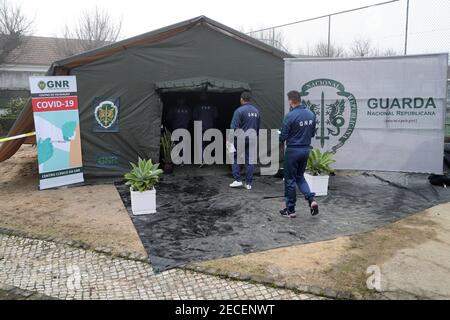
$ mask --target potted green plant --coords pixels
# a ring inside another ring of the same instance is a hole
[[[169,174],[173,173],[173,162],[171,156],[172,149],[173,149],[175,145],[171,138],[171,133],[165,128],[164,132],[161,136],[162,158],[163,165],[163,169],[164,173]]]
[[[335,170],[330,165],[336,162],[333,158],[334,153],[328,151],[323,153],[318,149],[313,149],[310,153],[307,164],[307,172],[304,176],[312,192],[316,193],[317,196],[326,196],[328,192],[329,176]]]
[[[147,160],[139,158],[138,164],[130,163],[132,167],[132,170],[124,175],[126,185],[130,187],[131,197],[132,211],[134,215],[140,215],[156,213],[156,192],[155,185],[159,182],[160,176],[163,172],[159,167],[159,164],[153,164],[151,159]]]

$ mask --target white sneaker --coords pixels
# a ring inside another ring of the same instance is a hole
[[[246,187],[247,190],[252,190],[252,186],[247,184]]]
[[[231,188],[235,188],[242,187],[243,185],[243,183],[239,181],[235,181],[231,184],[230,185]]]

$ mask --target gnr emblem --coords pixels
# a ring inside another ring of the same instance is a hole
[[[316,140],[318,140],[322,149],[333,152],[342,147],[352,134],[356,124],[357,118],[357,103],[353,94],[349,93],[342,84],[334,80],[328,79],[317,79],[306,83],[302,86],[301,95],[307,107],[316,114],[316,121],[317,125]]]

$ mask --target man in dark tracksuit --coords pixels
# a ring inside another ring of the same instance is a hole
[[[192,116],[192,110],[186,103],[185,98],[181,97],[177,99],[176,104],[171,107],[166,115],[166,119],[165,121],[166,125],[171,133],[178,129],[182,129],[189,130],[191,124]],[[183,151],[182,151],[180,155],[183,155]],[[177,143],[177,144],[182,142],[182,140]],[[180,164],[184,166],[184,163]]]
[[[193,113],[193,121],[202,121],[202,135],[209,129],[214,128],[216,121],[218,117],[218,111],[216,107],[212,105],[208,102],[208,98],[206,93],[202,93],[200,97],[200,104],[195,107]],[[202,148],[198,151],[201,151],[201,155],[199,159],[203,160],[203,152],[208,142],[204,141],[202,143]],[[202,163],[200,167],[204,166]]]
[[[166,121],[169,131],[172,132],[178,129],[184,129],[189,130],[191,122],[192,116],[192,109],[186,104],[185,99],[181,97],[177,99],[176,105],[172,106],[169,110],[168,114],[166,116]]]
[[[206,93],[202,93],[200,97],[200,104],[195,107],[193,113],[194,121],[202,121],[202,132],[207,130],[215,127],[215,123],[218,117],[218,113],[217,108],[209,103]]]
[[[238,130],[236,129],[241,129],[246,133],[250,130],[255,130],[257,136],[260,126],[260,115],[259,111],[255,106],[251,104],[251,95],[248,91],[241,94],[241,106],[234,113],[231,125],[231,129]],[[245,153],[246,175],[246,189],[251,191],[254,169],[254,164],[257,159],[250,159],[250,148],[254,148],[257,146],[251,145],[250,139],[246,138],[245,141]],[[234,154],[234,161],[232,165],[232,171],[235,181],[229,187],[236,188],[243,186],[240,173],[240,166],[238,163],[238,149]],[[235,142],[236,150],[237,148],[236,144]]]
[[[280,211],[283,216],[292,218],[296,217],[295,209],[296,203],[296,185],[309,203],[312,215],[317,215],[319,211],[318,205],[314,198],[315,194],[311,192],[307,182],[304,177],[304,173],[307,165],[307,162],[311,148],[311,139],[315,136],[316,126],[316,121],[315,114],[311,111],[307,109],[305,105],[301,103],[300,93],[297,91],[292,91],[288,93],[288,99],[291,110],[285,117],[280,136],[280,143],[286,142],[286,148],[284,162],[285,192],[286,208]]]

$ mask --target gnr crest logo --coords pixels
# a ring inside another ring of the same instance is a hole
[[[38,84],[38,86],[40,90],[44,90],[46,87],[46,83],[43,81],[39,81]]]
[[[111,101],[104,101],[99,103],[96,107],[94,112],[95,118],[97,122],[102,128],[107,129],[114,125],[117,119],[118,113],[118,107]]]
[[[357,103],[355,97],[345,89],[344,85],[334,80],[328,79],[318,79],[308,82],[302,86],[301,95],[304,102],[309,109],[316,114],[316,121],[317,125],[316,138],[319,142],[322,149],[334,152],[343,146],[351,136],[355,127],[357,119]]]

